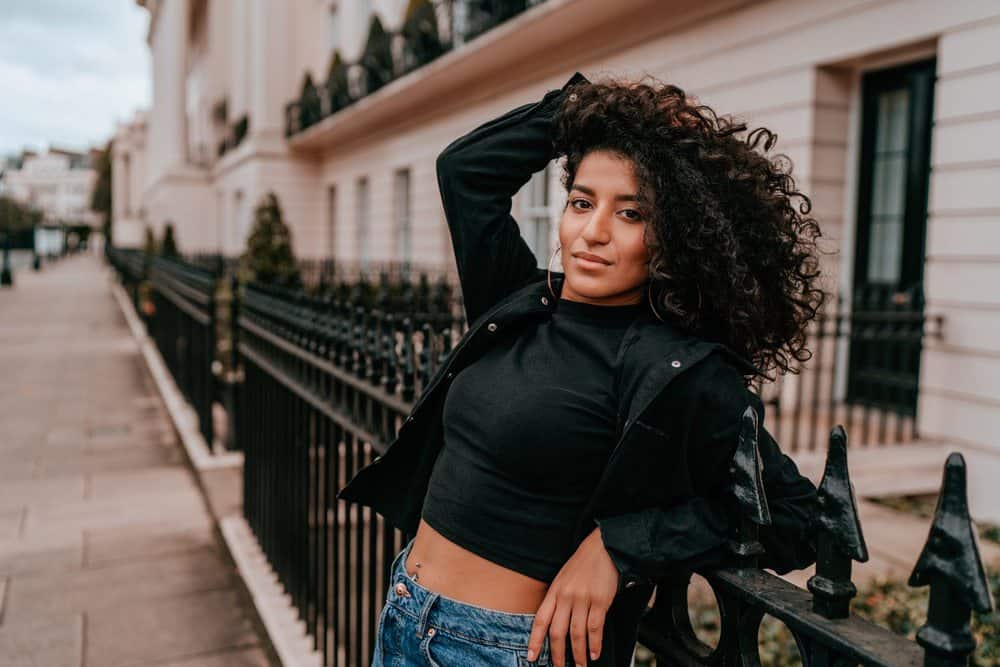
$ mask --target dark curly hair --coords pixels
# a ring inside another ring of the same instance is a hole
[[[735,135],[748,129],[745,123],[718,116],[710,107],[697,103],[676,85],[647,83],[648,74],[638,81],[612,79],[574,85],[563,99],[554,119],[555,156],[567,156],[561,182],[569,192],[585,154],[604,149],[632,161],[639,186],[637,205],[648,222],[643,236],[650,255],[650,291],[658,313],[692,334],[725,344],[751,361],[772,381],[769,371],[796,372],[791,363],[812,358],[806,344],[806,327],[826,300],[827,293],[819,287],[818,222],[807,216],[812,206],[809,198],[795,189],[789,157],[781,153],[770,159],[756,149],[762,140],[765,153],[776,141],[776,134],[765,128],[756,128],[742,140]],[[803,199],[797,211],[792,197]]]

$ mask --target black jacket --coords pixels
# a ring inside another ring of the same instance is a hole
[[[743,379],[760,369],[724,345],[695,338],[645,312],[630,325],[623,340],[618,439],[603,474],[575,528],[578,543],[599,524],[605,545],[620,574],[619,591],[606,619],[601,657],[587,665],[627,667],[634,647],[639,619],[659,577],[676,569],[722,565],[729,559],[726,543],[733,529],[729,471],[744,410],[752,405],[763,425],[764,406]],[[427,385],[384,454],[359,471],[336,497],[370,506],[412,537],[416,532],[431,469],[442,444],[442,403],[453,375],[486,353],[497,332],[521,327],[555,307],[545,276],[510,214],[512,196],[554,157],[551,136],[552,116],[568,86],[586,80],[578,71],[561,89],[548,91],[539,102],[522,105],[480,126],[448,145],[437,159],[437,177],[454,247],[469,328]],[[761,529],[760,539],[766,550],[760,565],[782,572],[807,566],[816,559],[809,518],[816,508],[816,490],[761,425],[757,437],[772,524]],[[561,294],[563,273],[552,272],[552,288]]]

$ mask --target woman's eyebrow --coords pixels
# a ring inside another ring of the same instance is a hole
[[[575,189],[595,198],[597,193],[592,189],[586,186],[578,184],[574,184],[571,188],[571,190]],[[631,194],[618,194],[613,198],[617,201],[638,201],[637,195]]]

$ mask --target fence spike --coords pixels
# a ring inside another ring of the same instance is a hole
[[[758,525],[770,525],[771,519],[763,484],[762,473],[763,466],[758,449],[758,416],[752,406],[748,406],[742,415],[737,447],[731,467],[731,472],[734,479],[733,491],[742,512]]]
[[[729,549],[738,556],[752,558],[763,553],[764,549],[758,539],[758,526],[771,524],[771,517],[762,480],[763,466],[758,447],[758,416],[752,405],[748,406],[742,415],[737,447],[730,469],[733,480],[732,490],[739,519],[729,543]]]
[[[831,429],[825,469],[818,491],[819,514],[814,518],[818,527],[816,574],[807,581],[807,587],[813,595],[813,610],[827,618],[845,618],[849,616],[850,601],[858,592],[851,579],[852,559],[864,563],[869,557],[859,517],[853,485],[850,480],[847,458],[847,436],[842,424]]]
[[[925,663],[928,667],[965,665],[976,644],[969,626],[972,609],[984,614],[995,608],[979,549],[975,528],[968,511],[965,459],[959,452],[952,452],[945,462],[942,485],[928,537],[908,582],[913,587],[930,585],[927,623],[917,632],[917,641],[925,648]]]

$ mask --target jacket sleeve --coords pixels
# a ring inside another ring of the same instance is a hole
[[[511,215],[512,198],[530,179],[532,174],[543,169],[553,158],[552,123],[554,115],[568,87],[588,80],[577,71],[562,88],[547,92],[540,101],[519,106],[479,126],[446,146],[436,160],[437,179],[455,256],[467,320],[470,324],[504,296],[537,278],[539,272],[537,259],[521,236],[518,225]]]
[[[736,369],[717,363],[706,376],[694,374],[664,393],[668,402],[654,402],[672,406],[669,410],[662,408],[654,412],[680,426],[669,431],[681,437],[687,432],[681,455],[687,470],[688,487],[664,505],[643,508],[638,511],[595,519],[608,552],[619,571],[619,589],[638,583],[648,583],[680,568],[691,570],[724,566],[734,559],[726,548],[734,523],[729,467],[736,449],[742,415],[749,404],[758,412],[758,444],[763,466],[763,481],[773,523],[760,529],[760,539],[765,549],[759,565],[782,573],[811,564],[816,556],[809,520],[816,507],[816,489],[810,481],[801,475],[793,461],[783,453],[763,425],[764,410],[760,398],[745,388]],[[673,461],[664,461],[662,465],[675,465]]]

